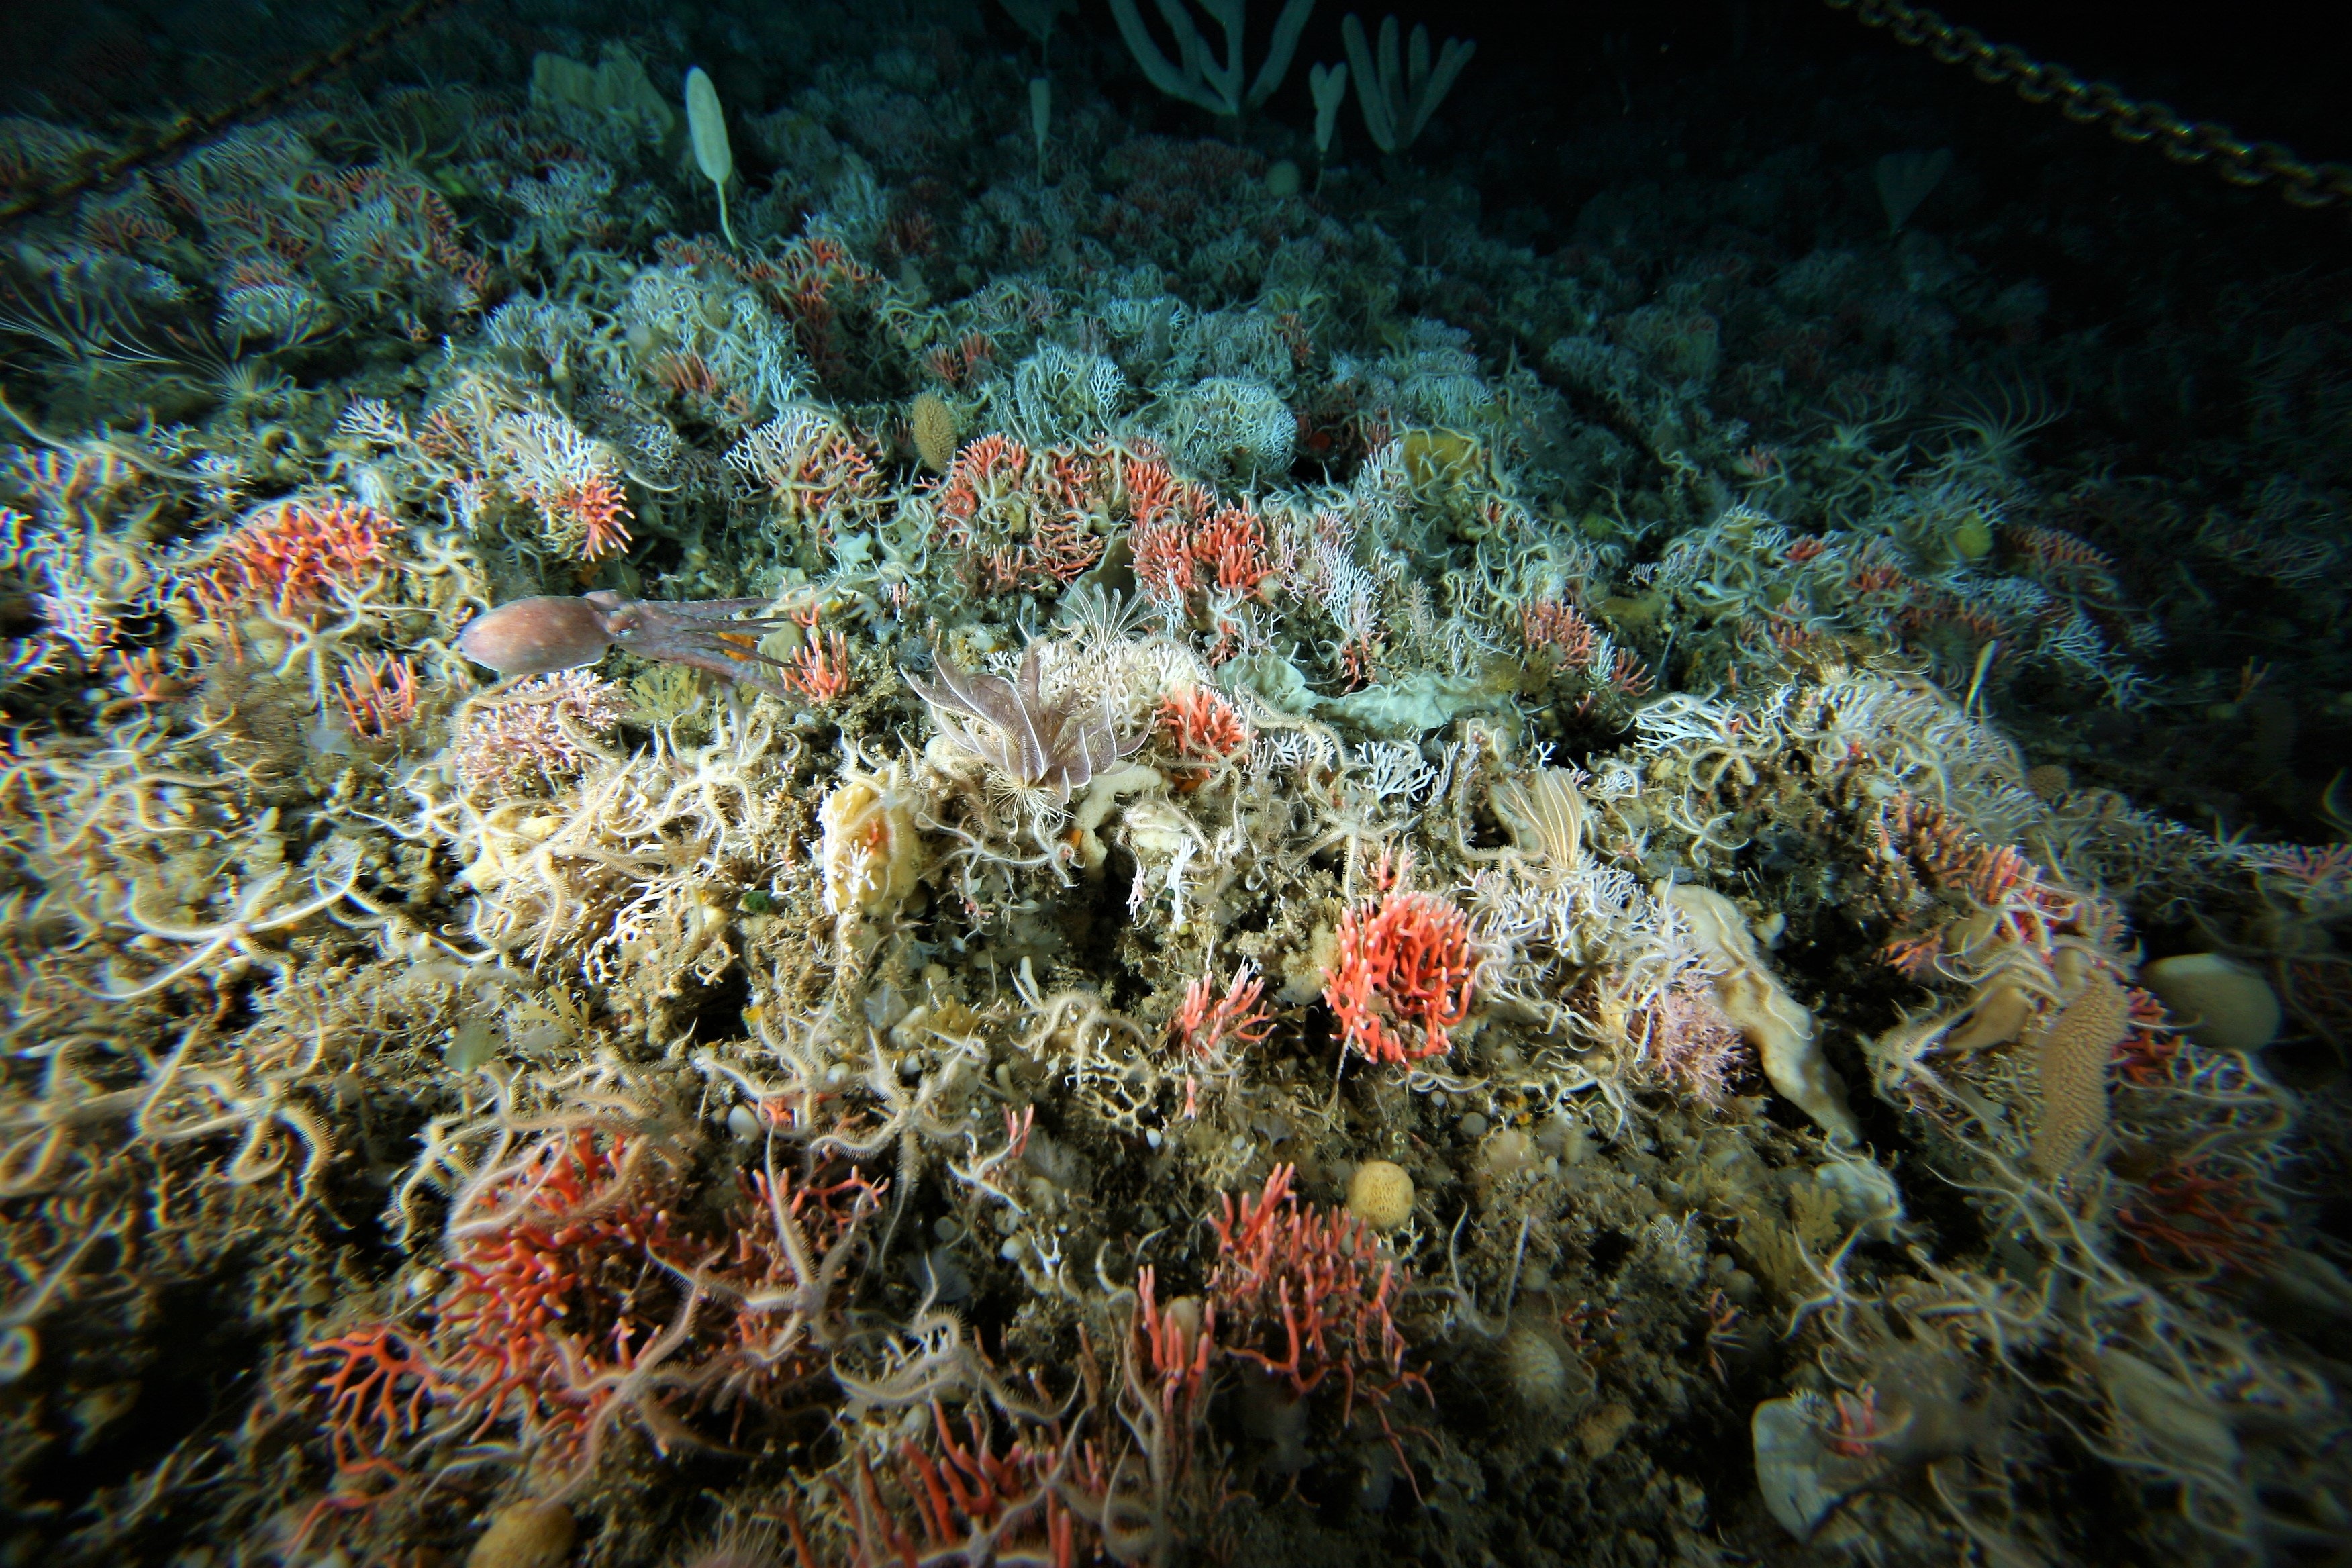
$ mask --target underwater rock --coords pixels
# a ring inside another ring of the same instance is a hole
[[[1245,691],[1264,701],[1278,712],[1301,716],[1313,711],[1318,700],[1296,665],[1276,653],[1247,654],[1232,659],[1218,671],[1218,682],[1226,691],[1238,694]]]
[[[2100,1382],[2120,1414],[2129,1418],[2148,1443],[2168,1458],[2186,1467],[2227,1473],[2236,1470],[2242,1456],[2239,1442],[2211,1400],[2141,1357],[2110,1345],[2099,1349],[2095,1360]]]
[[[1423,670],[1399,681],[1373,686],[1340,698],[1324,700],[1315,705],[1322,714],[1386,740],[1412,740],[1443,727],[1463,714],[1500,706],[1514,694],[1517,683],[1491,680],[1483,676],[1452,676]]]

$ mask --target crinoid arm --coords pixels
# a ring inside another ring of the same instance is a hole
[[[1108,766],[1141,747],[1145,733],[1121,738],[1114,715],[1107,705],[1093,722],[1078,718],[1068,707],[1045,700],[1042,644],[1031,643],[1014,679],[965,671],[936,651],[933,658],[940,679],[934,683],[908,674],[906,679],[950,738],[1024,789],[1045,789],[1063,804]],[[950,712],[983,721],[990,730],[982,733],[949,721]]]

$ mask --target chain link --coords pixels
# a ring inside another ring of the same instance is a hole
[[[2352,166],[2334,163],[2306,163],[2278,142],[2244,141],[2218,122],[2187,121],[2163,101],[2134,100],[2110,82],[2083,80],[2062,67],[2036,60],[2013,46],[1993,44],[1973,28],[1950,23],[1936,11],[1895,0],[1824,0],[1833,9],[1852,10],[1864,26],[1885,28],[1906,46],[1926,46],[1939,62],[1967,66],[1980,81],[2011,85],[2022,99],[2036,104],[2056,102],[2062,113],[2078,123],[2105,125],[2118,139],[2136,143],[2157,142],[2167,157],[2179,163],[2207,166],[2233,186],[2252,187],[2273,183],[2289,204],[2311,209],[2352,203]]]
[[[380,49],[439,10],[465,0],[415,0],[407,7],[228,106],[205,114],[184,114],[113,157],[88,166],[48,186],[37,188],[0,205],[0,227],[63,205],[82,194],[108,188],[137,170],[209,140],[292,97],[324,78]]]

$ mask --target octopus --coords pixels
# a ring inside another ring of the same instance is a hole
[[[770,601],[757,598],[674,602],[627,599],[614,591],[601,590],[576,596],[534,596],[501,605],[467,626],[457,641],[457,650],[472,660],[509,677],[545,673],[590,664],[615,646],[644,658],[682,664],[782,696],[787,689],[760,667],[786,668],[757,651],[758,638],[790,623],[782,616],[761,615],[737,618],[742,612],[762,609]]]

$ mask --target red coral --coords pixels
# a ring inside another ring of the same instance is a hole
[[[1258,1005],[1264,991],[1265,980],[1246,963],[1236,973],[1222,998],[1218,996],[1213,976],[1203,974],[1191,983],[1171,1025],[1171,1033],[1181,1040],[1187,1058],[1201,1060],[1219,1055],[1226,1040],[1253,1044],[1263,1040],[1271,1027],[1273,1016]]]
[[[1300,1202],[1290,1190],[1296,1169],[1277,1164],[1258,1194],[1222,1197],[1223,1214],[1211,1215],[1220,1249],[1207,1286],[1215,1321],[1229,1323],[1234,1331],[1228,1352],[1281,1380],[1301,1399],[1335,1375],[1344,1387],[1343,1425],[1360,1390],[1383,1404],[1403,1387],[1422,1385],[1419,1376],[1403,1369],[1407,1343],[1392,1320],[1392,1308],[1410,1283],[1410,1276],[1381,1246],[1365,1222],[1346,1209],[1322,1210]],[[1251,1348],[1252,1338],[1275,1348]]]
[[[772,1171],[753,1175],[731,1213],[698,1226],[673,1218],[667,1177],[643,1159],[646,1145],[627,1137],[581,1130],[550,1135],[515,1158],[481,1173],[455,1200],[447,1228],[446,1284],[406,1321],[370,1323],[310,1349],[328,1368],[320,1384],[340,1472],[393,1472],[425,1446],[477,1440],[503,1426],[530,1458],[585,1470],[619,1419],[634,1416],[660,1446],[684,1434],[672,1403],[702,1409],[739,1401],[763,1403],[820,1364],[813,1341],[831,1307],[830,1289],[857,1247],[856,1229],[879,1205],[880,1189],[858,1176],[791,1190]]]
[[[1136,521],[1129,540],[1137,577],[1152,602],[1172,608],[1199,609],[1212,593],[1232,601],[1264,594],[1278,574],[1268,552],[1263,520],[1244,506],[1216,507],[1213,496],[1201,487],[1176,480],[1161,463],[1132,464],[1126,479]]]
[[[2276,1248],[2280,1226],[2263,1215],[2275,1208],[2258,1189],[2251,1173],[2207,1174],[2200,1155],[2175,1155],[2147,1178],[2134,1201],[2116,1209],[2116,1218],[2147,1266],[2168,1274],[2207,1279],[2230,1270],[2250,1275]]]
[[[1467,915],[1450,901],[1432,894],[1391,889],[1376,903],[1360,903],[1343,914],[1338,933],[1339,955],[1323,994],[1341,1021],[1343,1044],[1370,1061],[1403,1063],[1448,1051],[1447,1031],[1467,1016],[1475,973]],[[1418,1045],[1390,1026],[1395,1021],[1417,1023],[1423,1035]]]
[[[332,588],[357,586],[385,563],[387,545],[398,525],[376,510],[339,497],[284,501],[256,512],[218,544],[212,563],[188,580],[188,589],[205,609],[215,614],[236,607],[266,605],[287,616],[319,605]]]
[[[1101,560],[1112,519],[1115,458],[1106,451],[1055,448],[1036,454],[1002,435],[990,435],[960,449],[936,491],[933,543],[961,554],[963,574],[976,593],[990,595],[1064,588]]]
[[[895,1475],[879,1475],[862,1452],[854,1459],[854,1484],[836,1479],[829,1482],[853,1533],[850,1561],[855,1568],[996,1564],[1064,1568],[1096,1558],[1097,1533],[1087,1516],[1100,1514],[1102,1501],[1074,1483],[1077,1443],[1051,1424],[1002,1442],[977,1413],[967,1415],[968,1437],[961,1439],[936,1402],[928,1444],[910,1438],[900,1441]]]
[[[1213,691],[1198,686],[1184,688],[1163,700],[1158,714],[1160,726],[1185,758],[1205,763],[1223,762],[1247,749],[1253,738],[1251,729],[1230,704]]]

